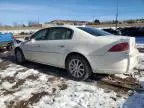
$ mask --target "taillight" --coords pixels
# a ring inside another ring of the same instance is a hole
[[[129,49],[129,45],[128,42],[122,42],[124,43],[120,43],[115,45],[110,49],[107,51],[112,52],[116,52],[125,51]]]

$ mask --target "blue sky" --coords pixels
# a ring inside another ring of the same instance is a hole
[[[0,23],[5,24],[11,24],[15,22],[19,23],[19,24],[23,23],[27,23],[28,21],[33,20],[43,22],[45,22],[57,19],[61,19],[78,20],[85,20],[92,21],[94,17],[95,18],[102,20],[113,20],[115,19],[116,9],[116,0],[0,0]],[[144,18],[144,0],[119,0],[119,20],[129,19],[140,18]]]

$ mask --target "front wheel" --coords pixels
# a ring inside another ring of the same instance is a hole
[[[76,80],[84,80],[88,79],[92,72],[92,70],[88,62],[83,56],[77,55],[72,55],[74,56],[70,56],[68,59],[66,64],[66,68],[69,72],[72,77]]]
[[[18,64],[22,64],[26,61],[25,60],[24,56],[21,50],[19,49],[18,48],[15,52],[15,54],[16,60]]]

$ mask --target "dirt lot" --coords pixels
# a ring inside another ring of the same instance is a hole
[[[11,52],[3,51],[1,51],[0,56],[0,104],[1,108],[120,108],[144,108],[144,96],[143,91],[130,91],[130,90],[106,84],[100,81],[102,78],[107,77],[107,75],[103,75],[93,74],[93,77],[92,77],[88,80],[84,82],[73,81],[65,70],[49,66],[39,64],[35,63],[29,62],[23,65],[20,65],[16,64],[14,57]],[[142,73],[135,76],[141,84],[142,86],[143,84],[144,78],[143,73]],[[143,68],[144,64],[143,61],[140,68]],[[125,77],[127,76],[121,75],[117,75],[120,77]],[[143,59],[144,57],[142,53],[141,55],[141,59]]]

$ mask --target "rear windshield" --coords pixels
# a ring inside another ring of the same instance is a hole
[[[113,35],[109,33],[102,30],[97,29],[90,27],[76,27],[92,35],[96,36],[100,36]]]

